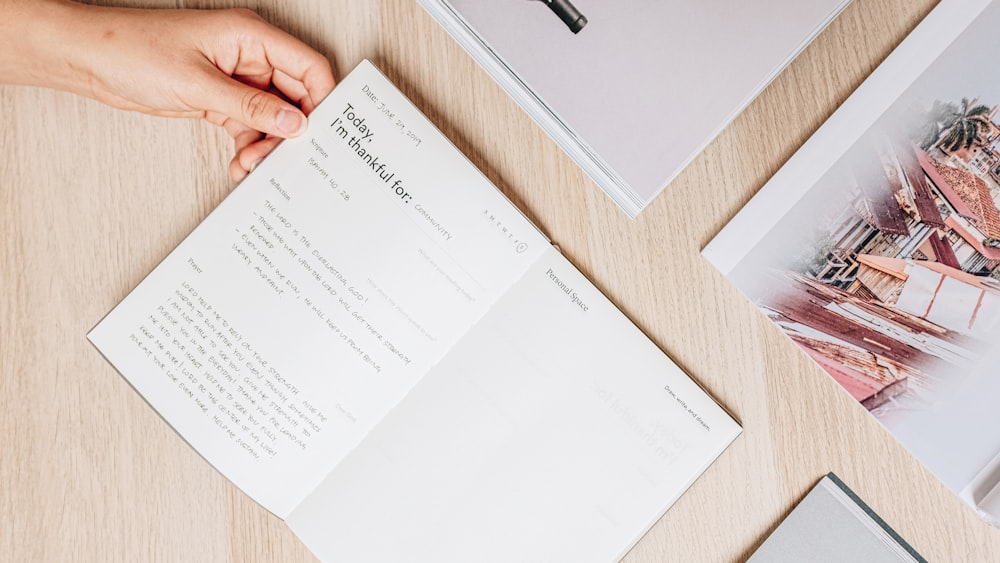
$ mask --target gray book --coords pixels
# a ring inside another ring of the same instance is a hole
[[[918,553],[834,474],[829,472],[803,499],[749,559],[748,563],[799,563],[803,561],[814,563],[866,562],[873,563],[926,562]]]
[[[748,0],[717,2],[676,2],[641,0],[511,0],[488,2],[477,0],[419,0],[427,10],[599,186],[633,218],[701,152],[850,1],[846,0]]]

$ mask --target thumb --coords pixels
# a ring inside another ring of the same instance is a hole
[[[214,106],[211,110],[223,114],[244,124],[253,129],[267,134],[284,138],[295,137],[303,133],[307,125],[307,118],[299,109],[270,92],[249,86],[227,76],[221,74],[216,82],[218,91],[214,95],[210,95],[211,100],[209,107]]]

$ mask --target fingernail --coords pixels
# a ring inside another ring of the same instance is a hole
[[[305,128],[306,121],[303,115],[296,111],[288,109],[282,109],[277,116],[275,123],[277,129],[282,133],[289,136],[293,136],[299,133]]]
[[[260,163],[262,162],[263,158],[260,158],[255,161],[251,164],[249,168],[249,172],[253,172]]]

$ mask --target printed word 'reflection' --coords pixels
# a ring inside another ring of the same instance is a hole
[[[336,118],[329,126],[334,129],[334,133],[347,143],[348,147],[360,158],[383,183],[387,185],[390,191],[404,203],[410,203],[412,196],[404,186],[402,179],[397,178],[396,174],[382,158],[372,152],[368,145],[374,140],[374,133],[366,118],[357,114],[353,105],[348,103],[343,111],[341,116]]]

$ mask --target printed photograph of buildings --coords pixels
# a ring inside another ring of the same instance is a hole
[[[958,103],[936,103],[936,116],[925,116],[933,133],[924,141],[879,128],[868,131],[828,181],[838,184],[837,191],[846,196],[842,205],[827,207],[811,238],[807,253],[780,274],[782,291],[761,295],[758,305],[866,408],[875,409],[911,388],[932,392],[941,372],[969,371],[995,336],[1000,336],[1000,212],[995,201],[1000,200],[1000,127],[994,121],[998,110],[965,98]]]
[[[1000,103],[1000,75],[989,61],[1000,55],[1000,5],[992,3],[814,185],[800,187],[802,196],[776,224],[764,226],[768,234],[729,272],[729,278],[788,336],[952,489],[960,492],[991,463],[1000,468],[1000,426],[994,413],[1000,410]]]

